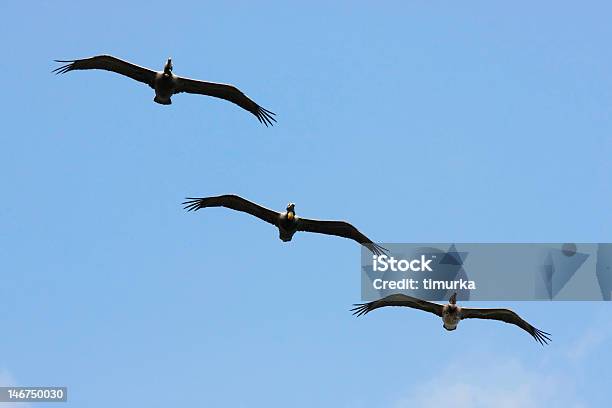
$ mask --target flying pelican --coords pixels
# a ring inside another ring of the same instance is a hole
[[[352,239],[365,246],[376,255],[382,254],[386,250],[369,239],[352,225],[344,221],[325,221],[296,217],[294,202],[288,204],[285,212],[281,213],[268,209],[236,195],[222,195],[213,197],[197,198],[188,197],[183,203],[185,210],[192,211],[210,207],[223,207],[248,213],[278,227],[280,239],[285,242],[291,241],[294,234],[298,231],[305,231],[343,237]]]
[[[163,71],[157,72],[131,63],[109,55],[99,55],[94,57],[76,60],[54,60],[59,63],[68,63],[53,70],[56,74],[61,74],[76,70],[98,69],[115,72],[146,84],[155,90],[155,102],[165,105],[170,105],[172,95],[183,92],[212,96],[230,101],[255,115],[259,121],[267,126],[277,121],[273,118],[274,113],[263,108],[249,98],[236,87],[226,84],[202,81],[180,77],[172,73],[173,67],[171,58],[168,58]]]
[[[362,304],[354,304],[353,314],[359,316],[364,315],[377,308],[389,306],[402,306],[409,307],[429,312],[437,315],[442,318],[444,328],[449,331],[455,330],[459,322],[464,319],[474,318],[483,319],[491,319],[513,324],[521,328],[530,334],[537,341],[543,345],[551,341],[550,334],[537,329],[524,320],[511,310],[507,309],[494,309],[462,308],[456,304],[456,292],[450,298],[448,304],[443,305],[426,301],[416,298],[401,294],[394,294],[378,300]]]

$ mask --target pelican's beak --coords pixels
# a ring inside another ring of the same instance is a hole
[[[292,221],[294,218],[294,214],[291,210],[290,212],[288,212],[287,216],[288,220]]]

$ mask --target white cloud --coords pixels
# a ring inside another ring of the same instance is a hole
[[[612,337],[612,325],[604,312],[590,316],[590,321],[576,330],[575,339],[567,342],[559,347],[549,346],[536,359],[504,358],[504,352],[500,353],[478,351],[475,355],[454,357],[437,375],[424,379],[412,387],[392,408],[412,407],[431,408],[450,405],[454,408],[471,407],[475,408],[494,407],[498,408],[523,407],[529,408],[550,407],[578,408],[589,405],[579,397],[578,389],[582,368],[589,357],[597,356],[598,351],[609,345],[609,341]]]
[[[567,355],[574,363],[579,362],[595,352],[607,340],[612,336],[612,326],[607,318],[604,314],[600,314],[594,318],[594,322],[586,329],[583,332],[567,350]]]
[[[17,386],[18,384],[14,378],[11,373],[4,369],[0,369],[0,387],[4,387]],[[5,408],[30,408],[32,404],[24,403],[14,403],[0,402],[0,407]]]
[[[414,386],[408,396],[397,403],[394,408],[414,407],[431,408],[445,406],[456,408],[486,408],[491,407],[504,408],[519,407],[526,408],[553,407],[576,408],[586,406],[578,400],[573,384],[565,376],[552,374],[548,371],[535,369],[516,360],[502,362],[492,358],[478,358],[478,361],[463,358],[453,362],[437,376]]]
[[[16,384],[12,376],[8,371],[4,370],[0,370],[0,386],[4,387],[7,386],[13,386]]]

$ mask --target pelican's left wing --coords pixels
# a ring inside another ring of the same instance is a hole
[[[250,214],[271,224],[276,226],[279,213],[257,204],[235,194],[228,194],[219,196],[198,198],[190,197],[186,198],[187,201],[183,202],[184,208],[189,211],[195,211],[203,208],[212,207],[223,207]]]
[[[239,106],[255,115],[259,121],[267,126],[271,125],[275,122],[274,113],[260,106],[233,85],[218,83],[197,80],[179,77],[176,77],[177,84],[174,93],[184,92],[205,95],[224,99],[238,105]]]
[[[349,223],[344,221],[332,221],[316,220],[298,217],[298,223],[297,227],[298,231],[302,231],[318,233],[337,236],[351,239],[365,246],[372,252],[377,255],[383,254],[386,250],[385,248],[375,243],[362,233],[355,227]]]
[[[131,63],[109,55],[100,55],[89,58],[74,60],[56,60],[56,62],[63,63],[68,63],[57,68],[52,71],[57,74],[61,74],[76,70],[82,70],[99,69],[114,72],[131,78],[135,80],[146,84],[153,88],[156,72],[147,68]]]
[[[467,308],[461,308],[461,319],[472,318],[497,320],[516,325],[530,334],[538,342],[543,345],[551,341],[550,334],[542,331],[534,327],[524,320],[517,314],[511,310],[507,309],[489,309]]]
[[[355,307],[351,310],[353,314],[359,316],[364,315],[378,308],[390,306],[399,306],[408,307],[432,313],[441,317],[443,312],[443,305],[427,301],[401,294],[393,294],[372,302],[361,304],[354,304]]]

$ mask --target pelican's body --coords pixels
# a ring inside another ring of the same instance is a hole
[[[171,97],[175,92],[177,82],[176,77],[172,72],[171,58],[167,62],[163,72],[157,72],[155,76],[154,83],[155,96],[154,101],[160,104],[167,105],[172,104]]]
[[[286,211],[280,214],[279,213],[277,225],[279,230],[279,238],[284,242],[288,242],[292,240],[293,236],[298,230],[298,219],[295,213],[295,204],[289,204]]]
[[[449,300],[449,304],[444,305],[442,311],[442,316],[443,326],[446,330],[451,331],[455,330],[458,324],[461,319],[461,309],[456,303],[456,293]]]
[[[267,126],[275,123],[274,114],[260,106],[235,87],[231,85],[191,79],[173,75],[172,61],[169,57],[162,71],[156,71],[136,65],[109,55],[101,55],[85,59],[64,61],[56,61],[69,63],[54,70],[57,74],[77,70],[100,69],[115,72],[146,84],[155,90],[154,101],[165,106],[172,103],[171,97],[175,94],[183,92],[211,96],[227,100],[252,113],[259,121]]]

